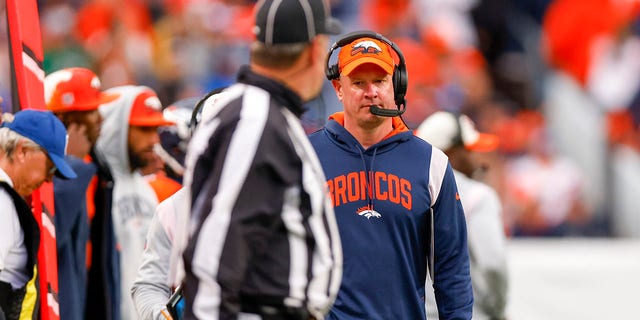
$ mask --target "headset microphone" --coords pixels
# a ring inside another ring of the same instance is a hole
[[[379,116],[388,117],[394,117],[402,115],[405,111],[406,109],[403,104],[399,109],[392,110],[394,109],[385,109],[381,108],[377,105],[371,105],[370,108],[370,112],[375,115]]]

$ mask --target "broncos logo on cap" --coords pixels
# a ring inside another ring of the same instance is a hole
[[[362,54],[377,54],[383,51],[382,50],[375,42],[369,40],[366,40],[359,42],[353,46],[351,51],[351,55],[354,56],[359,53]]]
[[[156,111],[161,111],[162,107],[162,105],[158,97],[156,96],[149,96],[151,97],[147,97],[144,101],[144,105],[148,108],[152,109]]]

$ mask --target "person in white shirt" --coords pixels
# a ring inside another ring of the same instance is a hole
[[[146,244],[136,278],[131,289],[131,295],[140,319],[149,320],[154,319],[163,320],[171,317],[166,305],[174,288],[178,286],[182,279],[183,271],[180,266],[181,259],[180,255],[173,246],[177,224],[180,219],[187,219],[186,214],[188,198],[184,188],[182,188],[156,206],[155,214],[150,224],[146,240]],[[206,119],[210,114],[213,104],[224,95],[220,87],[212,91],[195,105],[191,107],[188,119],[183,119],[187,108],[178,112],[173,112],[173,117],[167,117],[175,121],[179,130],[181,124],[188,124],[189,128],[184,130],[184,134],[180,136],[180,144],[188,145],[192,133],[201,119]],[[182,167],[185,163],[179,163]],[[183,159],[185,157],[175,157]]]
[[[493,152],[499,145],[498,137],[490,134],[478,132],[472,120],[465,115],[442,111],[438,111],[423,121],[416,131],[416,135],[445,152],[453,168],[458,190],[466,216],[471,275],[474,297],[473,319],[506,319],[506,312],[508,283],[506,238],[502,216],[502,206],[498,195],[492,187],[472,178],[480,170],[487,170],[484,166],[474,158],[474,152]],[[434,293],[430,290],[425,298],[428,312],[436,312]],[[438,319],[437,314],[428,314],[428,319]]]

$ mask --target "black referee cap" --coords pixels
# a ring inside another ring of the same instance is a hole
[[[336,19],[330,16],[330,8],[328,0],[261,0],[256,7],[256,23],[254,30],[257,40],[267,45],[310,42],[316,36],[320,34],[339,34],[342,28],[340,22]]]

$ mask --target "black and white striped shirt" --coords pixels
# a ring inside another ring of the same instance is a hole
[[[266,305],[280,307],[306,309],[317,318],[321,318],[331,307],[340,285],[342,270],[342,257],[341,246],[333,209],[325,191],[325,178],[317,157],[298,121],[303,109],[300,97],[277,82],[253,73],[246,66],[239,74],[238,83],[228,88],[224,96],[207,108],[216,108],[211,117],[203,119],[191,142],[187,157],[185,183],[191,193],[190,239],[184,251],[186,312],[186,318],[214,319],[227,318],[253,305]]]

